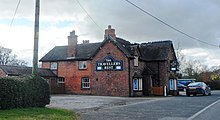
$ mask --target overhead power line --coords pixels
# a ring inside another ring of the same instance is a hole
[[[140,7],[128,0],[124,0],[141,11],[146,14],[152,17],[163,24],[178,32],[194,40],[202,43],[205,44],[216,47],[220,47],[220,46],[212,44],[211,44],[200,39],[192,36],[176,28],[172,26],[166,22],[153,15]]]
[[[101,31],[103,30],[101,28],[95,21],[89,14],[79,1],[80,0],[76,0],[79,5],[81,8],[82,10],[83,8],[83,10],[91,20],[99,29]]]
[[[19,7],[21,0],[19,0],[16,7],[12,20],[11,19],[10,28],[12,26],[14,19],[17,13],[17,11]]]

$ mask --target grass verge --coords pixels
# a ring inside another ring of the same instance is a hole
[[[4,110],[0,110],[0,120],[78,120],[79,118],[73,111],[61,109],[49,108],[26,108],[22,109],[18,109]]]

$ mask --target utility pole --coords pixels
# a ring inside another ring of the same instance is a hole
[[[33,64],[32,73],[33,75],[37,75],[38,73],[38,48],[39,32],[39,21],[40,5],[40,0],[36,0],[35,14],[35,18],[34,33],[34,43],[33,58]]]

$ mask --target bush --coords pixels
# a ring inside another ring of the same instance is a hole
[[[31,107],[45,107],[45,105],[49,104],[50,100],[50,89],[48,84],[43,78],[36,76],[25,76],[21,77],[6,77],[0,78],[0,109],[22,108]]]
[[[212,90],[220,90],[220,80],[211,80],[206,82],[204,82],[208,85],[209,85]]]

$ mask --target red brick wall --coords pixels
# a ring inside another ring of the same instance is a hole
[[[91,81],[91,61],[87,61],[87,69],[85,70],[79,70],[78,63],[80,62],[76,61],[67,61],[65,62],[59,62],[58,67],[58,76],[66,78],[65,79],[65,88],[67,93],[78,94],[91,94],[90,89],[82,89],[81,86],[81,81],[82,77],[88,77]]]
[[[50,69],[50,62],[42,62],[42,68],[45,68]]]
[[[111,42],[106,42],[104,46],[101,48],[92,61],[92,77],[91,86],[92,94],[98,95],[111,96],[129,96],[129,75],[128,70],[129,72],[128,65],[128,60],[126,56],[118,49],[116,45],[115,45]],[[111,56],[116,60],[122,60],[123,62],[123,71],[96,71],[96,61],[102,61],[107,56]]]
[[[90,89],[82,89],[81,86],[81,81],[82,77],[89,77],[87,78],[91,79],[91,61],[87,61],[87,69],[85,70],[79,70],[78,63],[80,62],[76,61],[61,61],[57,63],[59,64],[58,65],[57,74],[59,77],[64,77],[65,79],[65,89],[66,93],[77,94],[91,94],[91,93]],[[42,64],[42,68],[50,68],[50,62],[43,62]]]

